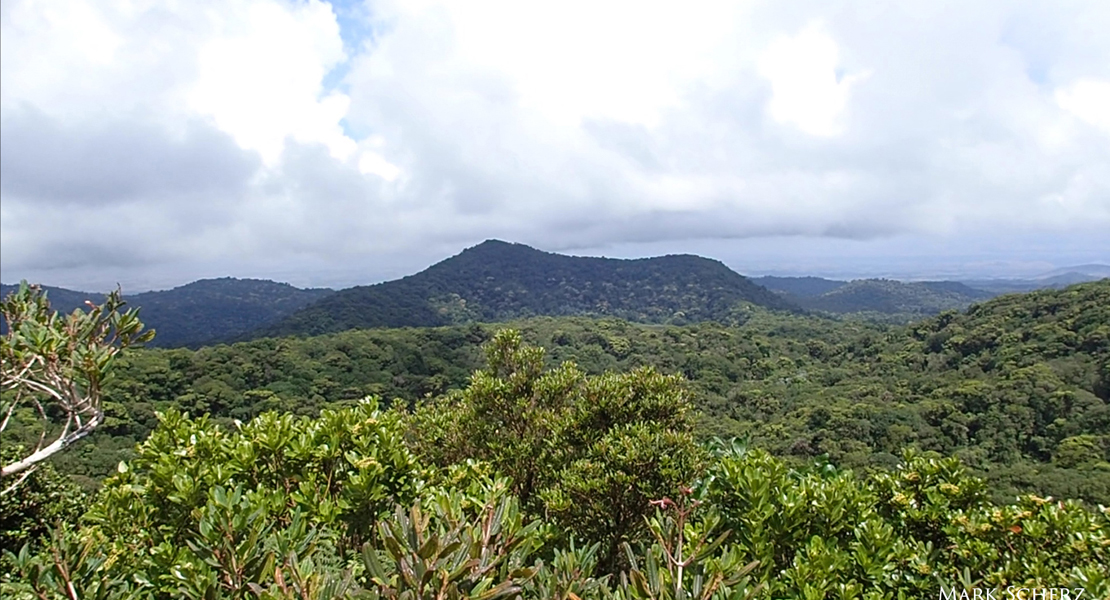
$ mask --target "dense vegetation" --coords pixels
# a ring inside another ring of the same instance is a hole
[[[797,277],[763,276],[761,277],[753,277],[752,281],[772,291],[798,298],[808,298],[818,296],[837,289],[847,284],[847,281],[833,280],[813,276]]]
[[[380,410],[372,399],[305,418],[271,412],[223,428],[208,418],[168,411],[134,458],[119,466],[80,518],[4,557],[0,591],[7,598],[235,598],[606,599],[937,598],[942,589],[1082,587],[1089,598],[1110,594],[1110,511],[1030,495],[1003,506],[989,502],[982,481],[967,475],[957,460],[906,453],[893,469],[862,476],[821,463],[794,468],[764,452],[726,443],[700,447],[691,440],[691,408],[679,379],[645,368],[590,377],[569,364],[545,370],[542,351],[529,347],[514,332],[502,332],[485,346],[486,365],[466,386],[416,410]],[[22,539],[4,539],[10,549]]]
[[[556,316],[578,315],[615,317],[639,322],[680,323],[703,321],[738,322],[746,304],[784,310],[797,310],[793,305],[714,260],[688,255],[681,255],[632,260],[566,256],[544,252],[522,245],[490,240],[414,275],[377,285],[350,288],[323,299],[276,324],[256,331],[251,337],[320,334],[346,330],[385,327],[426,327],[475,322],[496,322],[541,315]]]
[[[229,339],[274,322],[333,292],[325,289],[300,289],[287,284],[263,280],[221,278],[201,280],[169,290],[127,294],[125,298],[131,307],[140,308],[144,322],[159,333],[150,345],[160,347],[196,346],[208,342]],[[78,308],[86,309],[86,301],[101,302],[105,294],[80,292],[47,286],[46,291],[54,309],[67,314]],[[0,297],[5,297],[18,286],[1,285]]]
[[[861,469],[891,467],[906,446],[957,456],[987,481],[996,500],[1010,499],[1019,492],[1033,492],[1110,505],[1110,409],[1108,405],[1110,280],[1070,288],[994,299],[962,314],[948,313],[902,328],[752,310],[741,327],[704,323],[677,327],[580,318],[534,318],[514,323],[527,341],[547,348],[550,367],[572,359],[585,373],[626,372],[646,365],[688,379],[693,404],[698,408],[696,437],[737,436],[788,460],[803,462],[822,455],[837,465]],[[156,425],[155,411],[174,409],[227,422],[278,409],[305,416],[373,394],[409,405],[462,388],[482,362],[481,348],[498,326],[472,325],[437,328],[352,331],[306,339],[268,339],[196,350],[153,350],[130,354],[117,364],[116,380],[106,389],[106,422],[92,439],[58,459],[59,467],[91,484],[111,471]]]

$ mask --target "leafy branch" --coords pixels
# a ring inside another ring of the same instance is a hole
[[[0,478],[22,474],[0,494],[6,494],[14,490],[39,463],[88,435],[104,420],[100,393],[115,358],[127,347],[148,342],[154,335],[154,330],[144,331],[136,309],[121,312],[124,302],[119,289],[109,294],[101,306],[87,300],[88,312],[78,310],[64,316],[51,309],[46,293],[38,286],[24,283],[0,303],[0,313],[7,328],[0,340],[0,390],[14,393],[5,396],[0,405],[0,434],[9,427],[18,407],[31,408],[41,423],[41,433],[34,450],[19,459],[0,467]]]

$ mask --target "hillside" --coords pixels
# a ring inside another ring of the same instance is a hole
[[[951,281],[904,282],[885,279],[862,279],[848,282],[811,277],[761,277],[753,280],[807,310],[825,313],[841,314],[886,315],[903,322],[939,313],[945,310],[964,309],[974,303],[991,298],[998,294],[970,287],[962,283]]]
[[[223,339],[244,333],[277,320],[333,292],[325,289],[302,289],[286,284],[265,280],[221,278],[201,280],[169,290],[147,292],[124,296],[130,307],[138,307],[144,324],[158,332],[151,345],[157,347],[195,346],[218,338]],[[67,313],[79,307],[83,308],[86,300],[103,302],[104,294],[81,292],[46,286],[48,296],[54,309]],[[5,296],[16,286],[3,284],[0,293]]]
[[[78,291],[52,286],[42,286],[47,295],[53,309],[66,314],[70,313],[77,308],[86,308],[85,301],[91,301],[99,303],[105,299],[105,293],[87,292]],[[19,285],[0,284],[0,297],[5,297],[16,290]]]
[[[1031,291],[1035,289],[1053,288],[1058,289],[1074,284],[1110,278],[1110,265],[1098,264],[1089,264],[1065,267],[1049,271],[1031,279],[994,279],[974,280],[962,282],[971,287],[999,294]]]
[[[808,310],[843,314],[866,312],[923,316],[937,313],[947,310],[966,308],[973,303],[991,298],[996,294],[974,289],[957,282],[903,282],[881,279],[854,280],[836,289],[820,295],[802,300],[800,304]]]
[[[743,318],[742,303],[780,310],[796,310],[795,306],[714,260],[688,255],[677,255],[631,260],[567,256],[540,251],[524,245],[489,240],[404,279],[343,290],[308,307],[275,324],[253,332],[250,337],[315,334],[379,327],[423,327],[475,322],[492,322],[532,316],[605,316],[650,323],[679,323],[712,320],[731,323]]]
[[[833,280],[813,276],[799,277],[763,276],[750,278],[753,282],[775,292],[781,293],[789,297],[804,298],[815,297],[830,292],[846,285],[847,281]]]

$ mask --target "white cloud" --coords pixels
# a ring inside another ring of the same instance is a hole
[[[1055,96],[1057,104],[1083,121],[1110,134],[1110,81],[1091,79],[1082,79],[1068,87],[1056,91]]]
[[[975,235],[1014,231],[1074,232],[1110,228],[1110,145],[1106,144],[1110,43],[1110,4],[1093,0],[1061,8],[974,1],[939,7],[925,0],[898,4],[803,2],[790,5],[752,1],[676,3],[570,0],[562,3],[369,1],[367,11],[339,11],[347,19],[372,19],[349,28],[322,0],[68,0],[5,0],[0,9],[0,111],[5,131],[0,255],[6,278],[54,264],[104,271],[136,268],[102,232],[111,218],[145,232],[129,244],[151,267],[198,273],[185,265],[309,264],[361,273],[380,256],[437,256],[490,236],[557,248],[773,236],[860,239],[906,235]],[[371,32],[362,44],[342,42],[351,31]],[[63,203],[81,218],[58,217]]]
[[[428,54],[446,50],[442,67],[485,73],[504,82],[518,105],[562,126],[574,126],[584,117],[616,119],[641,124],[655,124],[662,110],[680,104],[681,85],[711,74],[716,66],[714,54],[731,32],[743,3],[725,2],[698,2],[681,6],[659,2],[570,0],[557,3],[511,2],[492,0],[479,0],[463,3],[435,3],[413,2],[379,3],[400,35],[430,35],[429,43],[439,47]]]
[[[323,143],[337,159],[345,159],[356,150],[357,144],[342,132],[339,122],[346,114],[350,99],[342,93],[332,92],[323,95],[321,85],[326,74],[345,59],[337,22],[329,4],[314,0],[304,4],[288,6],[273,2],[259,1],[243,6],[229,5],[230,18],[223,21],[220,33],[199,47],[199,76],[188,96],[190,107],[199,113],[211,115],[220,128],[232,134],[242,147],[259,151],[269,164],[275,162],[281,154],[287,135],[303,142]]]
[[[399,168],[386,160],[380,155],[372,151],[364,151],[360,156],[358,165],[361,173],[368,174],[373,174],[378,176],[388,182],[395,182],[401,173]]]
[[[772,95],[768,103],[768,112],[776,121],[792,124],[808,134],[820,136],[836,135],[843,130],[842,114],[848,104],[849,92],[854,84],[866,78],[866,74],[839,75],[838,47],[835,41],[816,24],[811,24],[794,37],[783,37],[772,42],[760,58],[758,68],[760,74],[771,82]]]

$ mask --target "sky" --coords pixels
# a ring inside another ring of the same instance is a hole
[[[579,2],[236,0],[4,0],[0,7],[0,278],[9,283],[23,279],[85,290],[170,288],[202,277],[262,277],[305,286],[347,287],[405,276],[491,237],[555,252],[620,258],[690,252],[722,260],[741,273],[854,277],[1026,277],[1073,264],[1110,262],[1110,1],[867,1]]]

